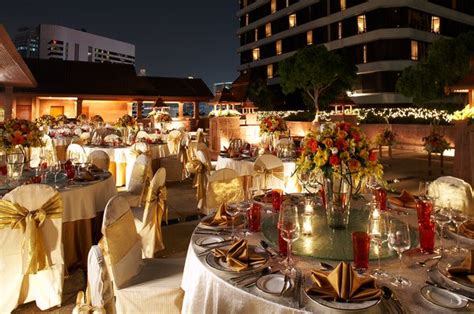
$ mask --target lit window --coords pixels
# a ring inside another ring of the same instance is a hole
[[[249,14],[246,14],[245,17],[245,25],[248,25],[249,23]]]
[[[342,39],[342,22],[338,22],[338,39]]]
[[[363,33],[367,31],[366,26],[366,19],[365,15],[360,15],[357,17],[357,21],[358,33]]]
[[[276,43],[276,55],[281,55],[282,53],[282,42],[281,40],[277,40]]]
[[[367,45],[363,45],[363,63],[367,63]]]
[[[275,13],[277,9],[277,5],[276,0],[271,0],[271,13]]]
[[[306,35],[307,43],[307,45],[312,45],[313,43],[313,31],[308,31]]]
[[[271,23],[267,23],[265,26],[265,31],[266,37],[270,37],[272,34],[272,27]]]
[[[431,32],[436,33],[440,33],[440,17],[434,16],[432,16],[431,21]]]
[[[340,0],[340,4],[341,10],[342,11],[346,9],[346,0]]]
[[[269,79],[273,78],[273,66],[274,65],[270,64],[268,65],[267,66],[267,78]]]
[[[411,42],[411,60],[417,60],[419,59],[418,52],[418,42],[413,40]]]
[[[292,28],[296,26],[297,24],[296,18],[296,14],[293,14],[289,15],[289,28]]]
[[[254,48],[252,52],[253,61],[256,61],[260,59],[260,49],[258,48]]]
[[[254,33],[255,41],[258,41],[258,31],[257,27],[254,31]]]

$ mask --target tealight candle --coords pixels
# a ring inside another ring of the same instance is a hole
[[[305,236],[311,236],[313,232],[312,222],[312,218],[313,218],[312,214],[305,213],[304,215],[303,213],[303,227],[302,234]]]

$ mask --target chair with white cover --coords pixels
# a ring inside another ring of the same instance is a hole
[[[73,314],[100,313],[115,313],[114,296],[112,282],[106,266],[104,257],[99,246],[94,245],[89,249],[87,269],[87,288],[86,293],[79,291],[76,300],[76,305],[73,310]]]
[[[196,190],[197,208],[201,211],[205,211],[206,205],[207,193],[208,177],[211,172],[211,168],[210,161],[206,155],[204,151],[198,150],[195,157],[191,160],[186,163],[186,171],[190,174],[194,174],[193,186]]]
[[[150,139],[150,135],[146,132],[141,130],[137,132],[136,139],[137,141],[141,141],[145,140]]]
[[[77,143],[73,143],[68,146],[66,153],[66,158],[69,160],[74,160],[77,162],[81,163],[85,163],[87,160],[87,155],[83,147]]]
[[[140,154],[136,159],[133,165],[129,181],[128,182],[126,191],[119,192],[119,194],[127,200],[130,206],[141,206],[143,200],[145,195],[146,189],[148,188],[149,182],[152,176],[151,169],[149,162],[149,158],[144,154]]]
[[[443,176],[438,178],[430,184],[428,192],[430,196],[436,196],[436,206],[442,207],[451,206],[454,208],[462,210],[465,213],[470,216],[474,216],[474,208],[473,191],[470,184],[461,179],[450,176]]]
[[[38,167],[41,161],[41,157],[45,158],[48,165],[51,165],[57,162],[58,160],[56,149],[53,141],[49,135],[44,134],[41,139],[43,146],[41,147],[30,147],[30,167]]]
[[[264,154],[257,158],[254,164],[254,177],[256,177],[255,183],[256,181],[259,185],[259,187],[264,189],[271,188],[284,188],[284,166],[282,161],[277,157],[273,155],[269,154]]]
[[[32,184],[18,187],[7,194],[0,201],[0,276],[1,289],[0,298],[0,311],[9,313],[19,305],[33,301],[42,311],[61,304],[64,274],[64,264],[62,244],[62,216],[63,206],[60,194],[54,188],[41,184]]]
[[[110,159],[109,155],[105,152],[100,150],[95,150],[90,153],[88,157],[88,161],[95,166],[100,169],[106,170],[108,171],[110,164]]]
[[[204,143],[198,143],[196,149],[196,151],[202,151],[206,158],[206,161],[209,168],[210,169],[212,170],[211,155],[208,146]]]
[[[167,176],[166,181],[171,182],[181,181],[186,178],[186,173],[185,168],[187,156],[182,144],[184,133],[178,130],[173,130],[168,134],[167,139],[168,148],[170,152],[170,155],[166,157],[160,159],[160,166],[166,169]]]
[[[151,151],[150,147],[147,143],[143,142],[138,142],[133,144],[130,148],[126,157],[127,159],[126,169],[125,174],[126,172],[126,178],[125,185],[127,189],[128,189],[135,162],[138,156],[142,154],[146,155],[149,160],[148,165],[151,169]]]
[[[135,219],[135,223],[137,231],[141,238],[142,243],[143,257],[146,258],[153,258],[154,254],[159,251],[164,249],[161,227],[161,223],[164,216],[167,221],[167,191],[165,186],[166,176],[166,170],[160,167],[154,175],[147,192],[144,207],[133,207],[132,209]]]
[[[199,143],[206,143],[204,131],[202,128],[198,128],[196,134],[196,142]]]
[[[223,203],[238,202],[243,200],[245,196],[244,191],[243,180],[234,169],[224,168],[213,172],[208,180],[206,208],[206,214],[208,214],[214,209],[220,207]]]
[[[119,195],[110,199],[105,209],[102,229],[103,237],[99,244],[104,255],[108,271],[113,282],[114,294],[116,298],[116,308],[118,313],[180,313],[184,292],[180,288],[185,259],[148,259],[142,260],[141,240],[137,233],[132,212],[126,201]]]

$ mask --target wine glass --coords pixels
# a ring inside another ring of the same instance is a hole
[[[440,238],[440,244],[439,248],[436,249],[435,252],[442,255],[445,251],[444,246],[444,229],[446,224],[450,222],[450,218],[449,207],[435,208],[434,212],[432,216],[432,217],[440,228],[439,236]]]
[[[388,233],[388,245],[390,249],[396,251],[399,256],[399,272],[398,276],[395,276],[391,281],[392,284],[399,287],[411,286],[411,281],[401,276],[402,259],[402,255],[404,251],[410,249],[411,243],[409,226],[404,222],[396,219],[390,221]]]
[[[380,257],[382,247],[384,243],[388,241],[388,229],[386,216],[379,211],[378,209],[374,209],[369,216],[369,220],[368,233],[370,236],[371,242],[373,242],[377,247],[378,266],[377,269],[373,270],[370,275],[377,279],[385,279],[390,276],[381,268]]]
[[[243,237],[243,238],[247,238],[246,237],[249,232],[249,230],[248,225],[249,227],[248,220],[248,212],[251,208],[252,206],[252,202],[249,200],[245,200],[243,201],[238,203],[237,205],[239,212],[243,215],[244,219],[244,227],[242,231]]]
[[[232,239],[236,239],[238,238],[236,234],[235,227],[235,220],[236,218],[239,214],[240,213],[238,205],[234,203],[230,203],[225,206],[225,210],[227,214],[231,217],[231,229],[232,227],[231,237]]]
[[[427,198],[429,193],[428,194],[430,182],[428,181],[420,181],[419,183],[418,196],[423,199]]]
[[[55,188],[59,188],[59,185],[57,183],[57,175],[62,172],[62,167],[61,162],[54,162],[51,167],[51,171],[54,175],[54,180]]]
[[[463,253],[467,252],[467,249],[463,248],[460,247],[460,240],[459,242],[460,237],[459,232],[460,234],[460,227],[463,223],[467,221],[468,219],[467,215],[462,212],[462,210],[451,208],[449,212],[450,217],[450,221],[455,224],[456,228],[456,232],[457,236],[456,245],[452,250],[452,252],[457,253]]]
[[[281,233],[281,237],[287,242],[287,259],[286,257],[287,272],[291,272],[293,266],[293,262],[291,253],[292,249],[292,243],[297,240],[300,236],[300,225],[297,206],[285,206],[280,210],[279,214],[278,227]]]
[[[367,180],[366,182],[366,186],[369,192],[373,194],[375,192],[376,188],[380,186],[378,179],[374,176],[370,176]]]

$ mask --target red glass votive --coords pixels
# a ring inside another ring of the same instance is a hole
[[[418,223],[419,229],[420,249],[422,253],[430,254],[433,253],[434,249],[435,239],[435,224],[434,222],[430,220],[431,221],[426,221],[423,223]]]
[[[277,213],[278,212],[280,211],[282,203],[283,191],[284,190],[278,189],[273,189],[272,192],[272,206],[273,212]]]
[[[360,232],[352,232],[352,241],[354,261],[354,267],[358,270],[367,270],[368,268],[369,257],[370,243],[370,237],[367,232],[363,232],[359,231]]]
[[[381,188],[375,190],[375,195],[378,209],[381,211],[386,211],[387,209],[387,192],[385,189]]]
[[[429,223],[431,214],[433,209],[433,204],[431,200],[425,199],[417,199],[416,204],[418,223]]]
[[[253,204],[251,208],[247,213],[248,217],[248,227],[250,232],[258,232],[260,231],[261,221],[261,215],[262,207],[260,204],[254,203]]]

